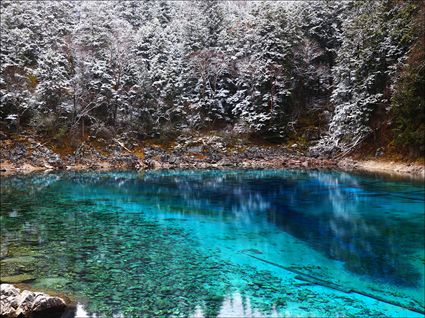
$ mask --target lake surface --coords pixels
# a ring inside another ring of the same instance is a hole
[[[168,171],[139,174],[131,172],[39,174],[1,178],[1,275],[3,281],[24,281],[35,289],[62,292],[69,295],[78,302],[76,317],[151,317],[155,316],[204,317],[366,316],[423,317],[424,305],[424,184],[337,172],[299,171]]]

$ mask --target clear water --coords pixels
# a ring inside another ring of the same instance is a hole
[[[424,185],[420,183],[386,180],[382,178],[334,172],[272,171],[174,171],[139,174],[130,172],[41,174],[3,178],[1,189],[1,274],[3,282],[21,278],[34,288],[66,293],[78,302],[76,316],[117,317],[166,316],[189,317],[206,317],[363,316],[423,317],[424,305]]]

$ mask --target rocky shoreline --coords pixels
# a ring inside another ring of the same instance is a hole
[[[51,318],[61,317],[65,311],[67,306],[66,302],[62,298],[50,296],[44,293],[38,292],[34,292],[27,290],[22,291],[13,285],[9,284],[0,284],[0,317],[9,318],[25,318],[29,317],[34,318],[40,317]]]
[[[374,173],[388,174],[403,177],[408,177],[418,179],[425,180],[425,165],[417,163],[403,163],[391,161],[373,160],[355,160],[351,158],[347,158],[338,162],[338,167],[346,171],[364,171]]]
[[[400,175],[418,178],[425,178],[425,166],[420,164],[386,162],[373,160],[365,161],[349,159],[340,160],[310,157],[304,153],[295,145],[288,147],[275,145],[271,146],[248,144],[244,140],[232,138],[231,144],[226,138],[215,136],[199,136],[197,137],[180,137],[172,144],[167,146],[152,144],[141,144],[130,141],[124,142],[117,139],[103,140],[101,146],[92,142],[83,142],[73,151],[65,154],[57,152],[30,137],[21,139],[20,141],[4,140],[0,149],[0,171],[2,176],[35,172],[60,170],[67,171],[101,171],[124,170],[191,169],[321,169],[328,169],[350,171],[365,171]]]
[[[173,144],[166,147],[161,145],[151,144],[142,145],[130,142],[125,143],[115,139],[99,147],[89,142],[84,142],[73,152],[65,154],[58,153],[45,145],[30,138],[19,141],[6,140],[0,149],[0,162],[2,175],[7,175],[19,173],[28,173],[36,171],[61,170],[77,171],[82,170],[97,170],[148,169],[212,169],[235,168],[304,168],[308,169],[317,168],[336,168],[336,162],[332,160],[306,157],[296,147],[290,148],[278,146],[262,146],[247,144],[240,140],[230,144],[223,138],[216,136],[211,137],[185,138],[180,138]]]
[[[153,144],[147,144],[125,143],[119,140],[114,140],[97,148],[93,143],[87,142],[83,143],[71,153],[63,154],[54,151],[51,147],[36,141],[30,137],[19,141],[3,140],[0,149],[0,166],[1,176],[29,173],[39,171],[78,171],[141,170],[174,169],[286,169],[363,171],[392,174],[425,179],[425,169],[424,165],[410,163],[399,163],[374,160],[368,160],[312,158],[306,155],[295,145],[290,147],[247,144],[239,140],[235,143],[229,144],[223,138],[215,136],[206,136],[195,138],[182,138],[175,143],[166,147]],[[62,298],[50,296],[43,293],[21,290],[15,286],[8,284],[1,284],[0,301],[0,317],[10,318],[21,317],[60,317],[68,307],[66,303]]]

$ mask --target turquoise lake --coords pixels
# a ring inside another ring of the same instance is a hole
[[[77,302],[75,317],[311,317],[424,317],[424,226],[424,183],[340,172],[266,170],[262,171],[189,171],[115,172],[53,173],[1,178],[1,277],[4,282],[20,278],[34,289],[55,291],[69,295]]]

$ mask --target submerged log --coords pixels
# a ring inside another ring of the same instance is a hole
[[[425,314],[425,309],[421,308],[412,307],[408,307],[405,305],[394,300],[390,300],[380,296],[363,291],[352,288],[347,287],[315,277],[309,274],[304,273],[298,270],[275,263],[258,257],[247,253],[243,253],[248,256],[263,262],[280,268],[293,273],[296,274],[295,278],[299,280],[305,281],[314,284],[329,288],[335,290],[346,293],[354,293],[370,298],[392,305],[411,311],[422,314]]]

